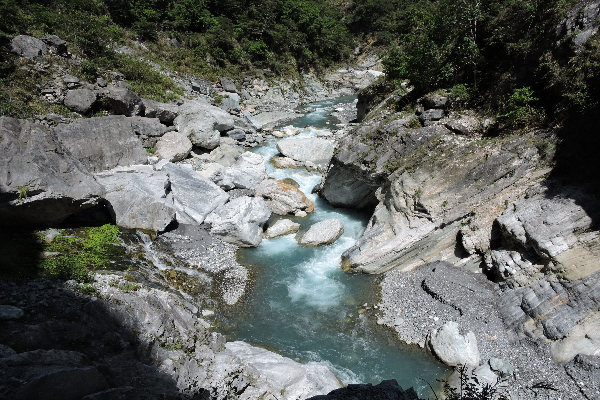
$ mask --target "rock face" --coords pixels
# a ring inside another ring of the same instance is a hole
[[[166,125],[172,125],[174,121],[178,114],[178,106],[175,104],[157,102],[157,101],[146,99],[142,99],[145,109],[145,116],[149,118],[158,118],[160,122]]]
[[[475,335],[471,331],[464,335],[460,335],[458,323],[454,322],[448,322],[439,329],[433,332],[429,342],[432,350],[439,359],[446,364],[452,366],[457,366],[461,365],[470,366],[478,366],[480,361],[480,357],[477,345],[477,341]]]
[[[394,162],[399,168],[387,178],[388,183],[382,187],[379,204],[362,238],[343,255],[343,265],[347,270],[373,273],[381,272],[401,264],[406,271],[422,262],[424,248],[429,253],[426,258],[447,256],[453,262],[459,262],[461,258],[454,255],[455,240],[459,230],[464,248],[471,254],[488,251],[491,239],[494,218],[504,210],[506,203],[518,199],[532,183],[540,180],[542,174],[533,173],[539,158],[538,152],[524,136],[508,138],[506,142],[482,146],[467,138],[444,134],[413,148],[396,158]],[[437,127],[422,128],[429,130],[446,129]],[[423,254],[415,260],[417,253]]]
[[[340,387],[339,381],[327,367],[314,364],[300,364],[263,349],[254,347],[242,342],[230,342],[226,344],[227,350],[234,352],[243,365],[255,368],[262,376],[266,378],[275,389],[280,388],[281,398],[286,399],[300,399],[331,391]]]
[[[220,236],[224,241],[246,247],[255,247],[259,245],[263,237],[263,232],[262,227],[270,217],[271,213],[263,199],[254,197],[243,196],[234,199],[224,205],[218,207],[205,218],[205,223],[211,225],[211,233]]]
[[[303,245],[312,246],[328,245],[334,242],[342,235],[344,231],[342,223],[337,219],[329,219],[317,223],[311,226],[307,232],[300,238],[299,243]]]
[[[165,171],[169,175],[176,213],[176,220],[182,224],[190,224],[194,225],[202,223],[208,214],[209,214],[218,207],[226,203],[229,197],[225,192],[213,183],[202,177],[190,168],[169,163],[162,167],[162,171]]]
[[[276,237],[290,234],[295,233],[300,229],[301,225],[292,221],[288,219],[278,219],[274,224],[269,227],[265,233],[265,237],[270,238],[274,238]]]
[[[99,197],[105,192],[80,161],[69,152],[53,132],[38,124],[6,117],[0,117],[0,203],[0,220],[3,225],[17,224],[21,226],[31,224],[37,225],[52,222],[59,222],[71,214],[96,204]]]
[[[166,172],[156,171],[150,166],[135,166],[131,167],[123,167],[94,174],[96,178],[106,191],[105,199],[109,206],[110,211],[118,226],[131,229],[142,229],[157,232],[163,231],[175,218],[175,208],[173,202],[173,197],[170,193],[170,181]]]
[[[10,47],[12,52],[18,54],[19,56],[31,59],[35,59],[43,57],[48,52],[48,48],[45,43],[41,40],[31,36],[25,35],[18,35],[11,39]]]
[[[176,162],[185,159],[190,153],[193,146],[190,140],[184,135],[176,131],[172,131],[165,134],[156,142],[155,154],[161,159],[165,159],[171,162]]]
[[[138,119],[130,119],[123,116],[109,116],[77,120],[69,124],[60,124],[52,129],[64,146],[92,172],[110,169],[119,166],[142,164],[147,162],[147,154],[135,132],[135,124],[143,123]]]
[[[231,167],[223,169],[214,175],[212,179],[217,185],[226,190],[230,190],[235,188],[244,189],[250,189],[254,190],[261,182],[267,178],[266,168],[262,156],[250,152],[246,152],[239,156],[239,157]]]
[[[216,148],[220,142],[220,133],[230,130],[234,127],[234,121],[232,116],[221,109],[200,101],[190,101],[185,103],[179,109],[179,114],[174,123],[178,130],[189,138],[194,145],[210,149]]]
[[[88,89],[77,89],[67,92],[64,101],[64,105],[72,111],[82,114],[86,114],[90,112],[93,106],[96,101],[96,94]]]
[[[298,189],[294,186],[275,179],[266,179],[260,183],[256,189],[255,193],[256,197],[260,196],[266,199],[267,205],[272,212],[279,215],[293,214],[299,211],[304,211],[308,213],[314,211],[314,203],[309,199]]]
[[[309,161],[318,164],[328,164],[333,155],[334,147],[330,141],[324,139],[314,138],[296,138],[292,139],[285,139],[277,142],[277,148],[279,152],[285,156],[293,159],[297,161],[301,161],[305,162]]]

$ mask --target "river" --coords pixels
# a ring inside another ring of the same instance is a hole
[[[305,168],[291,169],[275,169],[268,159],[277,154],[275,138],[253,150],[264,157],[269,176],[278,179],[292,178],[299,184],[299,188],[315,203],[315,211],[306,218],[289,217],[302,225],[298,237],[314,223],[331,218],[340,219],[344,227],[344,234],[332,245],[315,248],[298,245],[294,234],[272,239],[266,239],[256,248],[239,250],[240,262],[250,267],[254,274],[254,284],[248,300],[235,311],[223,328],[229,340],[243,340],[251,344],[266,347],[299,362],[326,364],[344,384],[357,383],[378,383],[385,379],[396,379],[403,388],[414,387],[422,398],[434,397],[428,383],[435,386],[448,370],[426,351],[400,343],[389,330],[376,324],[377,280],[375,276],[347,274],[340,267],[342,253],[353,244],[365,229],[369,215],[353,210],[332,207],[326,201],[311,193],[312,188],[321,181],[321,174],[307,172]],[[354,98],[344,98],[311,104],[304,108],[306,115],[289,123],[302,129],[297,137],[310,137],[338,122],[331,114],[337,104],[351,102]],[[274,215],[270,223],[282,217]]]

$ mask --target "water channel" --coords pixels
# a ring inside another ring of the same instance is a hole
[[[290,218],[302,225],[299,234],[264,240],[257,248],[241,249],[239,256],[241,262],[250,266],[255,273],[255,281],[250,298],[243,307],[243,312],[233,316],[226,333],[229,340],[241,340],[270,349],[301,362],[326,364],[343,383],[378,383],[385,379],[396,379],[403,388],[414,387],[422,398],[434,397],[426,381],[434,385],[448,370],[425,351],[404,345],[395,339],[392,332],[375,324],[377,310],[372,308],[377,303],[376,276],[348,274],[340,269],[341,255],[364,231],[369,215],[354,210],[335,208],[310,191],[320,182],[321,176],[303,169],[275,169],[268,160],[277,153],[276,138],[253,150],[264,157],[269,176],[278,179],[292,178],[299,184],[299,188],[315,203],[315,211],[306,218]],[[311,104],[304,109],[306,115],[289,123],[302,129],[299,137],[314,136],[338,122],[331,114],[337,104],[353,101],[351,97]],[[298,245],[296,239],[313,224],[329,218],[340,219],[346,232],[332,245],[315,248]],[[281,217],[274,215],[271,223]]]

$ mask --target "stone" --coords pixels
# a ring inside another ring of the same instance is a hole
[[[394,380],[385,380],[376,385],[368,384],[348,384],[346,387],[334,390],[325,395],[319,395],[312,397],[306,400],[358,400],[362,399],[377,400],[416,400],[419,398],[417,393],[411,388],[405,390]]]
[[[75,76],[69,74],[65,74],[62,79],[68,89],[73,89],[78,87],[81,86],[81,82],[79,78]]]
[[[163,135],[156,144],[155,153],[160,159],[165,159],[174,162],[180,161],[186,158],[190,153],[193,146],[190,140],[184,135],[176,131],[171,131]]]
[[[246,138],[246,133],[244,130],[236,128],[226,132],[225,135],[232,139],[239,141],[244,141]]]
[[[131,126],[135,135],[140,139],[144,148],[154,148],[157,142],[170,128],[166,128],[157,118],[135,117],[131,117],[126,120],[131,121]]]
[[[221,77],[220,80],[221,87],[222,87],[224,91],[232,93],[236,93],[237,91],[236,87],[233,81],[228,78],[224,77]]]
[[[262,157],[257,153],[246,152],[239,156],[233,165],[218,172],[211,179],[222,188],[226,190],[230,190],[235,188],[244,189],[250,189],[254,190],[259,184],[267,178],[266,168]]]
[[[103,188],[97,183],[88,170],[58,139],[54,132],[41,125],[8,117],[0,117],[0,224],[24,226],[45,224],[64,220],[67,216],[95,205],[103,194]]]
[[[239,156],[245,152],[244,148],[234,143],[226,143],[222,139],[220,146],[211,151],[209,154],[204,154],[199,156],[199,158],[212,163],[217,163],[225,167],[229,167],[233,165]]]
[[[190,168],[170,163],[166,163],[161,169],[169,174],[176,213],[176,220],[181,224],[188,224],[197,225],[202,223],[208,214],[218,207],[226,203],[229,197],[223,190],[213,183],[203,178]]]
[[[273,225],[269,226],[265,233],[265,237],[269,238],[273,238],[298,232],[301,226],[300,224],[296,223],[289,219],[278,219]]]
[[[72,368],[64,369],[47,373],[30,380],[17,391],[14,398],[16,400],[24,400],[31,399],[48,400],[60,398],[66,400],[77,400],[87,395],[106,390],[109,386],[106,380],[95,367],[89,366],[90,367]]]
[[[149,118],[158,118],[160,122],[166,125],[172,125],[175,119],[178,115],[178,105],[171,103],[163,103],[148,99],[142,99],[145,109],[145,116]]]
[[[263,128],[262,124],[251,115],[248,111],[244,110],[243,109],[242,114],[243,114],[245,119],[252,128],[258,131],[262,129]]]
[[[146,163],[148,154],[144,149],[140,140],[135,133],[134,124],[144,124],[141,120],[127,118],[123,116],[107,116],[105,117],[97,117],[76,120],[69,124],[60,124],[53,128],[53,131],[64,146],[89,170],[93,172],[111,169],[120,166],[126,166]]]
[[[141,229],[156,232],[162,232],[175,218],[175,208],[172,196],[169,192],[170,183],[168,174],[163,171],[154,171],[153,166],[144,166],[122,167],[94,174],[96,179],[106,190],[105,199],[111,214],[118,226],[129,229]]]
[[[496,276],[498,280],[512,281],[521,286],[526,286],[528,284],[544,277],[544,275],[541,271],[544,265],[535,264],[525,255],[516,251],[498,250],[492,250],[485,258],[487,269]]]
[[[266,199],[269,208],[274,214],[282,215],[293,214],[299,211],[304,211],[309,213],[314,211],[314,203],[309,199],[296,187],[274,179],[265,179],[256,187],[255,196],[260,196]]]
[[[600,331],[598,328],[600,325],[600,312],[595,312],[571,330],[567,337],[557,342],[552,343],[551,348],[551,354],[554,361],[560,363],[567,363],[574,359],[576,355],[600,356]]]
[[[330,141],[318,138],[293,138],[278,141],[276,146],[280,153],[297,161],[307,162],[308,161],[318,164],[322,164],[327,165],[333,156],[334,146]]]
[[[271,164],[276,168],[280,169],[291,168],[296,168],[297,166],[296,162],[292,158],[286,157],[273,156],[270,160]]]
[[[290,136],[294,136],[300,133],[300,129],[291,125],[287,125],[289,126],[286,126],[281,129],[284,134],[289,137]]]
[[[267,380],[273,387],[273,393],[278,393],[278,398],[282,392],[286,395],[281,397],[287,400],[302,399],[329,392],[342,386],[333,373],[326,366],[317,364],[301,364],[264,349],[251,346],[243,342],[236,341],[226,343],[226,349],[233,353],[243,366],[247,366],[258,372],[263,379]]]
[[[61,56],[65,56],[68,55],[67,42],[55,35],[46,34],[39,38],[57,54]]]
[[[461,335],[459,331],[459,325],[455,322],[451,321],[445,323],[441,328],[433,331],[429,343],[434,354],[444,363],[451,366],[478,366],[480,361],[480,357],[477,345],[477,341],[474,333],[470,331],[465,335]]]
[[[10,46],[12,52],[22,57],[33,59],[38,59],[42,57],[48,53],[48,48],[46,44],[41,40],[31,36],[25,35],[17,35],[11,39]]]
[[[229,93],[221,99],[221,101],[220,108],[228,112],[235,111],[239,111],[240,109],[240,96],[236,93]]]
[[[426,109],[444,109],[448,107],[449,101],[448,97],[439,95],[435,95],[431,96],[427,96],[422,98],[421,102]]]
[[[0,305],[0,320],[13,320],[21,318],[24,314],[23,310],[17,307],[8,305]]]
[[[458,122],[454,121],[449,121],[444,124],[445,127],[456,134],[468,136],[472,134],[472,131],[466,126]]]
[[[216,173],[224,169],[224,167],[220,164],[216,163],[212,163],[208,162],[210,163],[205,163],[200,166],[201,169],[196,171],[199,175],[207,179],[208,180],[212,181]]]
[[[129,88],[113,85],[108,85],[102,95],[103,101],[111,110],[114,114],[128,116],[126,117],[137,116],[143,116],[145,111],[145,107],[141,98]]]
[[[330,244],[334,242],[343,234],[344,230],[343,226],[340,220],[336,219],[328,219],[312,225],[306,233],[300,238],[299,243],[308,246],[318,246]]]
[[[9,357],[14,355],[17,354],[13,349],[8,346],[1,344],[0,345],[0,358]]]
[[[211,226],[211,233],[221,237],[224,241],[244,247],[255,247],[259,245],[263,237],[263,232],[262,227],[270,217],[271,213],[263,199],[254,197],[243,196],[234,199],[224,205],[218,207],[207,216],[204,222]]]
[[[494,357],[492,357],[487,361],[492,371],[496,372],[500,377],[509,377],[513,376],[514,372],[514,367],[508,361]]]
[[[230,130],[234,127],[234,121],[231,115],[219,108],[200,101],[188,101],[179,107],[179,114],[174,123],[178,130],[189,138],[194,145],[209,149],[213,149],[219,146],[221,133]]]
[[[445,117],[445,111],[441,109],[430,109],[424,111],[419,115],[419,119],[424,125],[433,121],[438,121]]]
[[[85,89],[77,89],[68,91],[64,99],[63,104],[72,111],[74,111],[80,114],[88,114],[91,110],[93,106],[96,101],[97,96],[93,91],[83,88]]]
[[[253,117],[263,129],[271,129],[284,123],[290,121],[294,119],[302,116],[302,114],[298,114],[293,112],[281,111],[267,111],[254,115]]]

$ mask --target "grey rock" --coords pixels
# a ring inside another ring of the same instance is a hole
[[[178,115],[178,107],[176,104],[168,103],[163,103],[152,100],[146,99],[142,99],[145,109],[145,116],[149,118],[158,118],[161,123],[168,125],[172,125],[175,119]]]
[[[270,238],[274,238],[276,237],[290,234],[295,233],[300,229],[301,225],[292,221],[288,219],[279,219],[272,225],[267,229],[265,233],[265,237]]]
[[[528,284],[544,277],[544,275],[541,271],[543,265],[536,265],[526,256],[516,251],[494,250],[485,257],[485,259],[488,271],[492,272],[499,280],[506,280],[513,281],[520,286],[526,286]]]
[[[101,392],[95,393],[84,397],[80,400],[138,400],[139,398],[138,393],[135,388],[129,386],[127,387],[122,387],[105,390]]]
[[[504,377],[511,377],[514,373],[514,367],[508,361],[494,357],[492,357],[487,361],[492,371],[496,372],[499,376]]]
[[[244,189],[250,189],[254,190],[259,184],[267,178],[266,168],[262,157],[258,154],[249,152],[245,152],[238,158],[232,166],[224,169],[215,174],[212,179],[217,185],[226,190],[230,190],[235,188]]]
[[[432,350],[439,359],[447,365],[454,366],[464,365],[467,366],[478,366],[480,361],[480,357],[477,345],[477,341],[474,333],[470,331],[466,335],[461,335],[459,331],[459,325],[455,322],[447,322],[439,329],[433,332],[429,342]]]
[[[65,74],[62,79],[65,84],[69,89],[73,89],[78,87],[81,86],[81,82],[78,77],[69,74]]]
[[[12,356],[16,354],[17,354],[13,349],[8,346],[1,344],[0,345],[0,358],[3,358]]]
[[[432,96],[427,96],[422,99],[421,102],[426,109],[444,109],[448,107],[449,101],[448,97],[443,96],[439,95],[434,95]]]
[[[15,395],[14,400],[25,400],[33,398],[43,400],[49,400],[59,398],[67,400],[77,400],[87,395],[106,390],[109,386],[106,380],[95,367],[88,367],[65,369],[58,371],[45,374],[27,382]]]
[[[235,128],[225,133],[228,137],[238,141],[244,141],[246,138],[246,133],[244,130]]]
[[[166,172],[156,171],[150,166],[134,166],[132,167],[123,167],[95,174],[96,179],[102,184],[106,191],[105,199],[109,207],[110,212],[118,226],[130,229],[142,229],[155,232],[162,232],[175,218],[175,208],[173,202],[173,196],[169,194],[170,181]]]
[[[220,146],[211,151],[209,154],[203,154],[197,157],[208,162],[214,163],[218,163],[224,167],[229,167],[233,165],[239,156],[245,152],[244,148],[238,146],[233,140],[233,143],[227,143],[224,139],[230,139],[228,138],[222,138]]]
[[[126,120],[131,122],[133,133],[141,140],[143,148],[151,148],[155,147],[157,142],[170,128],[165,127],[157,118],[135,117],[131,117]]]
[[[418,394],[411,388],[405,390],[399,386],[396,380],[386,380],[374,386],[371,384],[350,384],[343,388],[334,390],[325,395],[319,395],[312,397],[306,400],[352,400],[359,399],[382,400],[419,400]]]
[[[0,320],[13,320],[21,318],[24,314],[23,310],[17,307],[8,305],[0,305]]]
[[[262,124],[251,115],[248,111],[244,110],[242,112],[243,114],[245,119],[253,129],[257,130],[257,131],[262,129],[263,128]]]
[[[95,205],[98,199],[103,193],[102,187],[97,183],[83,164],[59,141],[54,133],[43,126],[26,121],[0,116],[0,198],[3,202],[0,206],[0,220],[3,225],[17,224],[21,226],[59,221],[76,212]]]
[[[65,106],[71,110],[81,114],[86,114],[90,112],[97,98],[96,93],[88,89],[77,89],[68,91],[63,102]]]
[[[207,216],[204,222],[211,226],[211,233],[220,236],[224,241],[246,247],[255,247],[259,245],[263,237],[263,232],[262,227],[270,217],[271,213],[263,199],[244,196],[233,199],[224,205],[218,207]]]
[[[205,95],[209,96],[210,95],[211,85],[210,87],[210,82],[206,81],[200,81],[196,80],[190,82],[192,90]]]
[[[176,220],[181,224],[190,224],[194,225],[201,224],[209,213],[218,207],[226,203],[229,197],[223,190],[213,183],[202,177],[190,168],[169,163],[162,167],[162,170],[169,174],[176,213]]]
[[[279,111],[267,111],[253,116],[254,119],[262,129],[268,129],[273,128],[286,122],[302,116],[302,114],[298,114],[293,112]],[[260,128],[256,128],[257,130]]]
[[[589,400],[598,398],[600,391],[600,357],[596,356],[577,355],[574,360],[569,363],[565,366],[565,370],[569,377],[571,377],[576,384],[583,395]]]
[[[66,41],[62,40],[62,39],[55,35],[45,34],[40,38],[45,44],[53,49],[55,53],[61,56],[65,56],[68,54],[67,45]]]
[[[445,111],[441,109],[429,109],[420,114],[419,117],[421,123],[425,124],[429,122],[441,120],[445,115]]]
[[[239,111],[240,109],[240,96],[236,93],[229,93],[224,97],[223,97],[221,101],[220,108],[228,112],[235,111]]]
[[[147,160],[147,154],[135,132],[137,125],[143,124],[143,120],[127,118],[123,116],[107,116],[76,120],[69,124],[60,124],[52,129],[63,145],[92,172],[111,169],[117,166],[124,166],[140,164],[145,164]]]
[[[232,117],[227,113],[221,109],[200,101],[190,101],[185,103],[179,109],[179,114],[174,123],[178,130],[189,138],[194,145],[210,149],[216,148],[220,142],[220,133],[230,130],[234,127],[234,122]]]
[[[186,136],[181,133],[176,131],[172,131],[165,134],[156,142],[155,153],[160,159],[165,159],[171,162],[176,162],[185,159],[190,153],[193,146],[190,140]]]
[[[342,235],[344,231],[342,223],[337,219],[328,219],[312,225],[306,233],[300,238],[299,243],[303,245],[312,246],[328,245],[334,242]]]
[[[296,168],[297,166],[296,162],[292,158],[286,157],[273,156],[270,160],[271,164],[276,168],[280,169],[289,168]]]
[[[252,98],[248,92],[244,89],[243,88],[240,92],[243,101],[244,100],[248,100]]]
[[[293,214],[299,211],[304,211],[308,213],[314,211],[314,203],[309,199],[298,189],[294,186],[275,179],[266,179],[260,183],[255,192],[255,195],[265,198],[268,206],[271,211],[276,214],[281,215]]]
[[[115,114],[129,117],[134,116],[143,116],[145,111],[145,107],[141,98],[129,88],[109,84],[102,96],[104,102]]]
[[[449,121],[443,125],[445,126],[445,127],[454,133],[467,136],[472,134],[471,130],[469,128],[462,124],[458,122],[454,121]]]
[[[105,79],[101,77],[99,77],[96,79],[96,83],[100,88],[104,88],[107,87],[107,83]]]
[[[12,52],[18,54],[19,56],[31,59],[38,59],[42,57],[47,54],[48,48],[45,43],[41,40],[31,36],[25,35],[18,35],[11,39],[10,46]]]
[[[236,87],[233,81],[225,77],[221,77],[220,80],[221,87],[227,92],[236,93],[237,91]]]
[[[556,27],[556,36],[559,46],[568,46],[568,48],[576,53],[581,52],[589,38],[597,32],[600,21],[600,1],[586,1],[578,2],[567,15]]]
[[[276,146],[280,153],[297,161],[301,161],[305,162],[309,161],[314,163],[327,165],[333,156],[334,146],[330,141],[318,138],[293,138],[278,141]]]
[[[236,341],[227,343],[226,348],[233,353],[240,360],[241,364],[255,369],[259,374],[270,382],[273,387],[273,393],[279,393],[279,397],[287,400],[305,398],[328,392],[341,386],[334,374],[325,366],[316,364],[301,364],[261,348],[253,347],[243,342]]]

